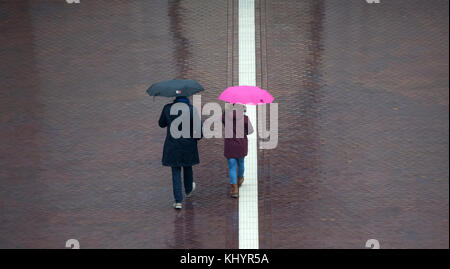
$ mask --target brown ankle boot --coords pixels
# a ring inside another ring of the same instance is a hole
[[[244,177],[240,178],[238,176],[238,187],[240,187],[244,181]]]
[[[239,196],[238,184],[231,184],[232,188],[231,195],[232,198],[238,198]]]

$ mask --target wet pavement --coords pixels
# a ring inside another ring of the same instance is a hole
[[[195,78],[208,90],[201,96],[204,102],[214,100],[227,85],[228,55],[227,2],[213,4],[209,1],[85,1],[80,4],[67,4],[62,1],[2,1],[1,6],[1,55],[2,66],[1,127],[1,198],[0,247],[64,248],[66,240],[73,238],[79,240],[82,248],[237,248],[237,202],[226,199],[226,164],[222,152],[222,142],[218,140],[200,142],[201,164],[194,168],[198,189],[191,201],[186,203],[183,212],[173,211],[170,168],[160,166],[165,131],[156,124],[166,99],[156,97],[155,101],[144,92],[152,82],[175,78]]]
[[[179,212],[173,211],[170,168],[160,166],[165,131],[157,126],[157,119],[166,99],[148,97],[145,91],[152,82],[173,78],[194,78],[204,86],[203,103],[214,101],[222,90],[237,83],[237,0],[219,1],[83,1],[79,4],[67,4],[63,1],[17,1],[0,2],[0,73],[2,78],[0,97],[0,248],[64,248],[66,240],[73,238],[79,240],[82,248],[238,248],[238,202],[228,198],[228,179],[222,139],[204,139],[199,143],[200,165],[193,168],[198,190]],[[259,228],[261,248],[363,248],[370,237],[379,240],[382,248],[449,248],[448,72],[448,0],[392,0],[373,5],[360,0],[338,1],[256,0],[257,58],[257,82],[271,92],[279,106],[279,142],[276,150],[258,150],[259,174]]]
[[[260,152],[265,165],[260,167],[260,225],[261,247],[266,248],[363,248],[367,239],[373,238],[379,241],[382,248],[448,248],[448,197],[449,193],[448,170],[448,1],[386,1],[370,5],[362,1],[288,1],[262,0],[261,5],[266,27],[262,39],[267,42],[263,51],[262,86],[270,90],[279,104],[279,143],[276,150]]]

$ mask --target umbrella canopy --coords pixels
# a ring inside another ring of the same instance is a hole
[[[255,105],[260,104],[268,103],[272,103],[274,99],[271,94],[267,91],[255,86],[235,86],[225,89],[219,97],[219,99],[230,103],[235,103]]]
[[[172,80],[168,80],[160,82],[153,84],[147,89],[147,93],[151,96],[162,96],[167,97],[186,96],[190,96],[204,90],[204,89],[199,83],[194,80],[174,79]]]

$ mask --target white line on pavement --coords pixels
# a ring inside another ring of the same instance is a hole
[[[245,180],[239,191],[239,249],[259,249],[258,218],[258,185],[257,146],[257,129],[256,106],[247,105],[247,114],[253,126],[254,133],[248,136],[248,154],[245,160]],[[239,85],[256,86],[255,39],[255,5],[254,0],[239,0],[238,17],[238,33],[239,45],[238,49],[239,59]]]

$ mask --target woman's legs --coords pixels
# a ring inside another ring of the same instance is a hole
[[[229,172],[230,180],[230,184],[237,184],[237,176],[236,171],[237,159],[231,158],[230,158],[226,160],[228,160]]]
[[[181,174],[181,167],[172,167],[172,174],[173,188],[173,192],[176,204],[177,203],[182,203],[183,197],[182,193]]]
[[[238,163],[238,178],[243,178],[244,176],[245,169],[244,165],[244,161],[245,157],[244,157],[237,159]]]
[[[238,161],[237,159],[231,158],[229,160],[228,158],[229,171],[230,181],[232,189],[231,193],[231,197],[236,198],[238,197],[238,188],[237,179],[236,168]]]
[[[192,166],[185,166],[187,167],[183,167],[183,171],[184,183],[185,193],[188,194],[192,191],[193,187],[193,171]]]

